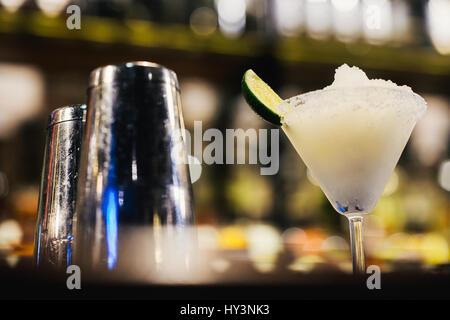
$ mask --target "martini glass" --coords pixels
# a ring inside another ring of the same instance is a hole
[[[296,96],[285,101],[279,108],[286,110],[283,115],[282,128],[306,165],[337,212],[347,217],[349,222],[353,270],[355,274],[365,273],[365,263],[363,217],[372,211],[379,199],[397,163],[415,125],[426,110],[426,103],[420,96],[403,87],[394,88],[381,86],[362,86],[356,87],[328,88]]]

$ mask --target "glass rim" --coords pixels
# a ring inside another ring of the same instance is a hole
[[[356,90],[367,89],[379,89],[391,91],[402,92],[419,98],[424,101],[425,101],[420,95],[416,93],[410,88],[408,89],[400,87],[389,87],[373,85],[369,86],[365,85],[359,85],[361,86],[341,87],[332,87],[334,88],[327,87],[302,93],[283,100],[284,102],[288,102],[293,99],[313,95],[317,95],[321,93],[334,92],[338,91],[353,90],[358,89]]]

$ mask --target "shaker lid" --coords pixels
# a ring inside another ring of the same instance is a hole
[[[111,84],[132,81],[152,82],[159,83],[168,83],[178,88],[178,81],[175,72],[163,66],[156,63],[144,61],[134,61],[116,65],[109,65],[97,68],[91,72],[90,77],[89,88],[95,87],[106,84]]]
[[[55,125],[55,124],[67,121],[72,121],[79,120],[86,121],[86,113],[87,107],[83,104],[77,104],[75,105],[71,105],[58,108],[53,111],[50,115],[48,119],[48,127]]]

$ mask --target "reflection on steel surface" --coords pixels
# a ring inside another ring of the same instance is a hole
[[[39,199],[36,228],[34,257],[36,266],[45,266],[64,267],[71,264],[71,248],[73,236],[72,231],[72,221],[75,209],[76,191],[81,143],[83,134],[86,112],[86,105],[73,105],[54,110],[49,118]]]

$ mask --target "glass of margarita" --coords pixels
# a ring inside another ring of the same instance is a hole
[[[426,111],[426,102],[406,86],[399,86],[390,81],[375,79],[370,81],[360,68],[343,65],[337,69],[333,84],[323,89],[296,96],[285,101],[278,108],[281,115],[282,128],[317,182],[336,211],[347,217],[349,221],[354,273],[365,273],[365,264],[363,222],[363,216],[373,210],[379,199],[396,165],[416,123]]]

